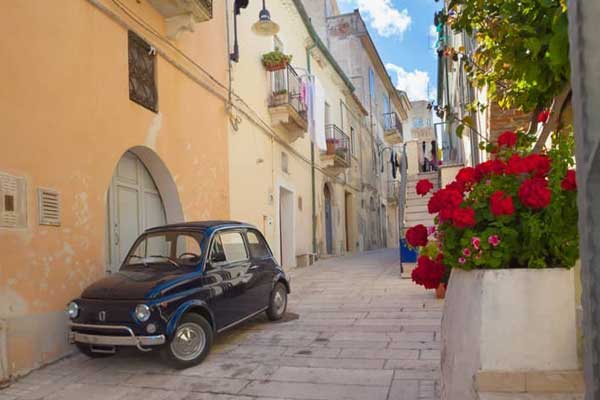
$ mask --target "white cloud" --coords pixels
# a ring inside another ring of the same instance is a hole
[[[359,9],[363,14],[369,23],[371,27],[375,29],[378,35],[385,37],[398,36],[402,37],[403,33],[408,29],[412,20],[406,8],[402,10],[395,8],[390,0],[341,0],[344,2],[351,4]]]
[[[438,33],[436,28],[435,25],[430,25],[429,30],[429,46],[432,51],[432,53],[437,59],[437,52],[436,45],[438,38]]]
[[[391,63],[387,63],[386,67],[390,73],[396,73],[397,88],[406,92],[411,101],[424,100],[429,100],[428,89],[430,78],[427,72],[416,69],[410,73],[400,66]]]

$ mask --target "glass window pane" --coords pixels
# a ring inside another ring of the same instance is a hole
[[[266,245],[262,239],[255,232],[249,231],[247,234],[248,243],[252,256],[256,258],[262,258],[269,257],[270,255],[269,251]]]
[[[220,234],[221,241],[227,262],[233,262],[240,261],[248,259],[248,255],[246,249],[242,236],[239,232],[229,232]]]

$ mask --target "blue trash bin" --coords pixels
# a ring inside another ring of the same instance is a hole
[[[416,263],[417,261],[418,252],[417,249],[411,248],[409,246],[406,240],[407,239],[400,239],[400,260],[401,264],[404,263]]]

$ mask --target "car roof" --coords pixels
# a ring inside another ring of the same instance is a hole
[[[207,233],[211,233],[216,230],[226,228],[249,228],[256,229],[253,225],[237,221],[221,220],[214,220],[212,221],[197,221],[173,224],[171,224],[150,228],[145,231],[146,233],[159,231],[170,230],[200,231]]]

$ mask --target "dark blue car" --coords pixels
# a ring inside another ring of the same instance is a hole
[[[118,272],[96,282],[85,289],[80,297],[69,304],[67,312],[71,320],[69,338],[82,352],[91,357],[100,357],[114,354],[121,346],[134,346],[143,352],[158,348],[164,358],[175,367],[184,368],[200,363],[208,354],[215,335],[262,312],[266,312],[271,321],[281,319],[285,313],[290,286],[289,279],[275,260],[262,234],[251,225],[228,221],[210,221],[186,223],[153,228],[146,231],[136,240]]]

